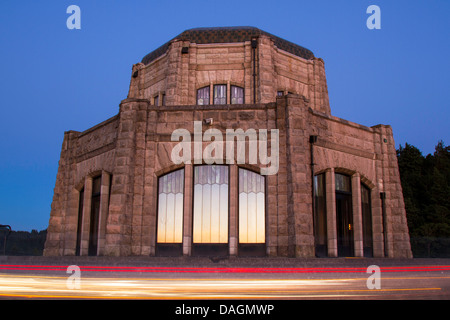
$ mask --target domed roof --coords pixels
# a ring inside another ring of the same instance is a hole
[[[249,41],[262,35],[267,36],[273,40],[276,47],[290,53],[308,60],[314,58],[314,54],[310,50],[261,30],[254,27],[214,27],[210,28],[200,28],[188,29],[177,36],[157,49],[146,55],[141,62],[146,65],[165,53],[168,49],[171,42],[175,40],[183,40],[198,44],[217,43],[232,43]]]

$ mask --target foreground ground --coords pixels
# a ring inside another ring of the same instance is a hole
[[[0,257],[0,298],[5,299],[137,299],[194,300],[216,299],[225,300],[247,299],[254,300],[327,299],[402,300],[421,299],[450,300],[450,259],[350,259],[346,258],[324,259],[284,259],[240,258],[230,259],[138,257],[126,258],[92,257]],[[368,266],[379,266],[379,272],[372,273]]]

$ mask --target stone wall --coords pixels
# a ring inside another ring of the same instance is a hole
[[[102,218],[102,237],[98,254],[116,256],[139,255],[154,255],[156,246],[157,191],[158,177],[180,167],[186,168],[183,254],[189,255],[192,238],[192,190],[193,164],[175,165],[171,160],[171,150],[178,143],[171,141],[171,134],[176,129],[183,128],[194,133],[194,121],[213,118],[213,126],[203,125],[203,131],[212,128],[219,130],[225,138],[225,129],[279,129],[279,173],[267,177],[266,212],[266,252],[270,256],[314,257],[314,240],[312,204],[311,159],[309,137],[317,134],[318,139],[314,146],[314,174],[326,172],[330,195],[329,212],[333,214],[333,172],[341,172],[351,175],[356,187],[360,180],[371,189],[374,236],[374,251],[377,256],[384,256],[384,246],[389,257],[410,257],[409,238],[391,127],[381,125],[370,128],[349,122],[311,109],[309,99],[294,94],[278,98],[276,103],[249,105],[194,106],[154,106],[146,99],[129,99],[122,101],[118,115],[83,133],[67,132],[64,139],[54,196],[45,251],[46,255],[75,255],[80,189],[89,190],[92,177],[101,174],[110,183],[109,190],[104,182],[105,191],[109,196],[109,206]],[[230,219],[229,232],[230,254],[237,254],[237,181],[230,181]],[[329,237],[329,254],[334,257],[337,253],[335,246],[336,233],[330,232]],[[386,192],[386,230],[384,230],[380,192]],[[230,164],[230,176],[236,176],[237,164]],[[361,254],[361,238],[356,234],[355,239]],[[254,170],[259,170],[261,163],[249,166]],[[81,252],[85,254],[87,243],[83,243]],[[336,223],[331,218],[330,226]],[[354,211],[360,210],[356,204]]]
[[[148,99],[154,105],[155,97],[165,95],[165,105],[169,106],[184,105],[195,105],[197,89],[218,84],[236,85],[245,88],[245,103],[269,103],[275,101],[278,91],[301,95],[310,100],[310,107],[319,111],[330,114],[324,63],[322,59],[305,59],[277,48],[270,37],[262,35],[257,39],[257,46],[254,53],[250,41],[234,43],[195,44],[188,41],[175,40],[170,43],[167,52],[147,65],[140,63],[133,67],[132,74],[138,71],[135,78],[131,79],[128,98]],[[188,53],[182,53],[182,47],[188,48]],[[254,101],[254,89],[256,89],[256,101]],[[230,96],[228,91],[228,101]]]

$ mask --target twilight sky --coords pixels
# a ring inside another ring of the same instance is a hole
[[[450,145],[449,123],[450,105],[450,0],[413,1],[361,0],[328,0],[306,1],[301,0],[201,1],[196,0],[144,1],[70,0],[46,1],[2,0],[0,4],[0,94],[1,98],[0,137],[0,224],[10,224],[14,230],[41,230],[47,228],[64,130],[84,131],[118,113],[120,101],[126,98],[133,64],[139,62],[145,55],[187,29],[198,27],[231,26],[253,26],[310,49],[316,57],[324,58],[332,115],[367,126],[390,124],[393,128],[396,145],[409,143],[419,148],[424,155],[432,153],[439,139]],[[73,4],[81,8],[81,30],[69,30],[66,25],[67,7]],[[381,12],[381,30],[369,30],[366,25],[368,5],[379,5]]]

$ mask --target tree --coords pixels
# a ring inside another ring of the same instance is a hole
[[[404,197],[411,239],[411,243],[414,256],[426,256],[430,257],[437,256],[450,256],[450,147],[444,145],[443,141],[439,141],[435,148],[435,152],[424,157],[418,148],[406,143],[405,147],[399,146],[397,153],[400,175]]]

